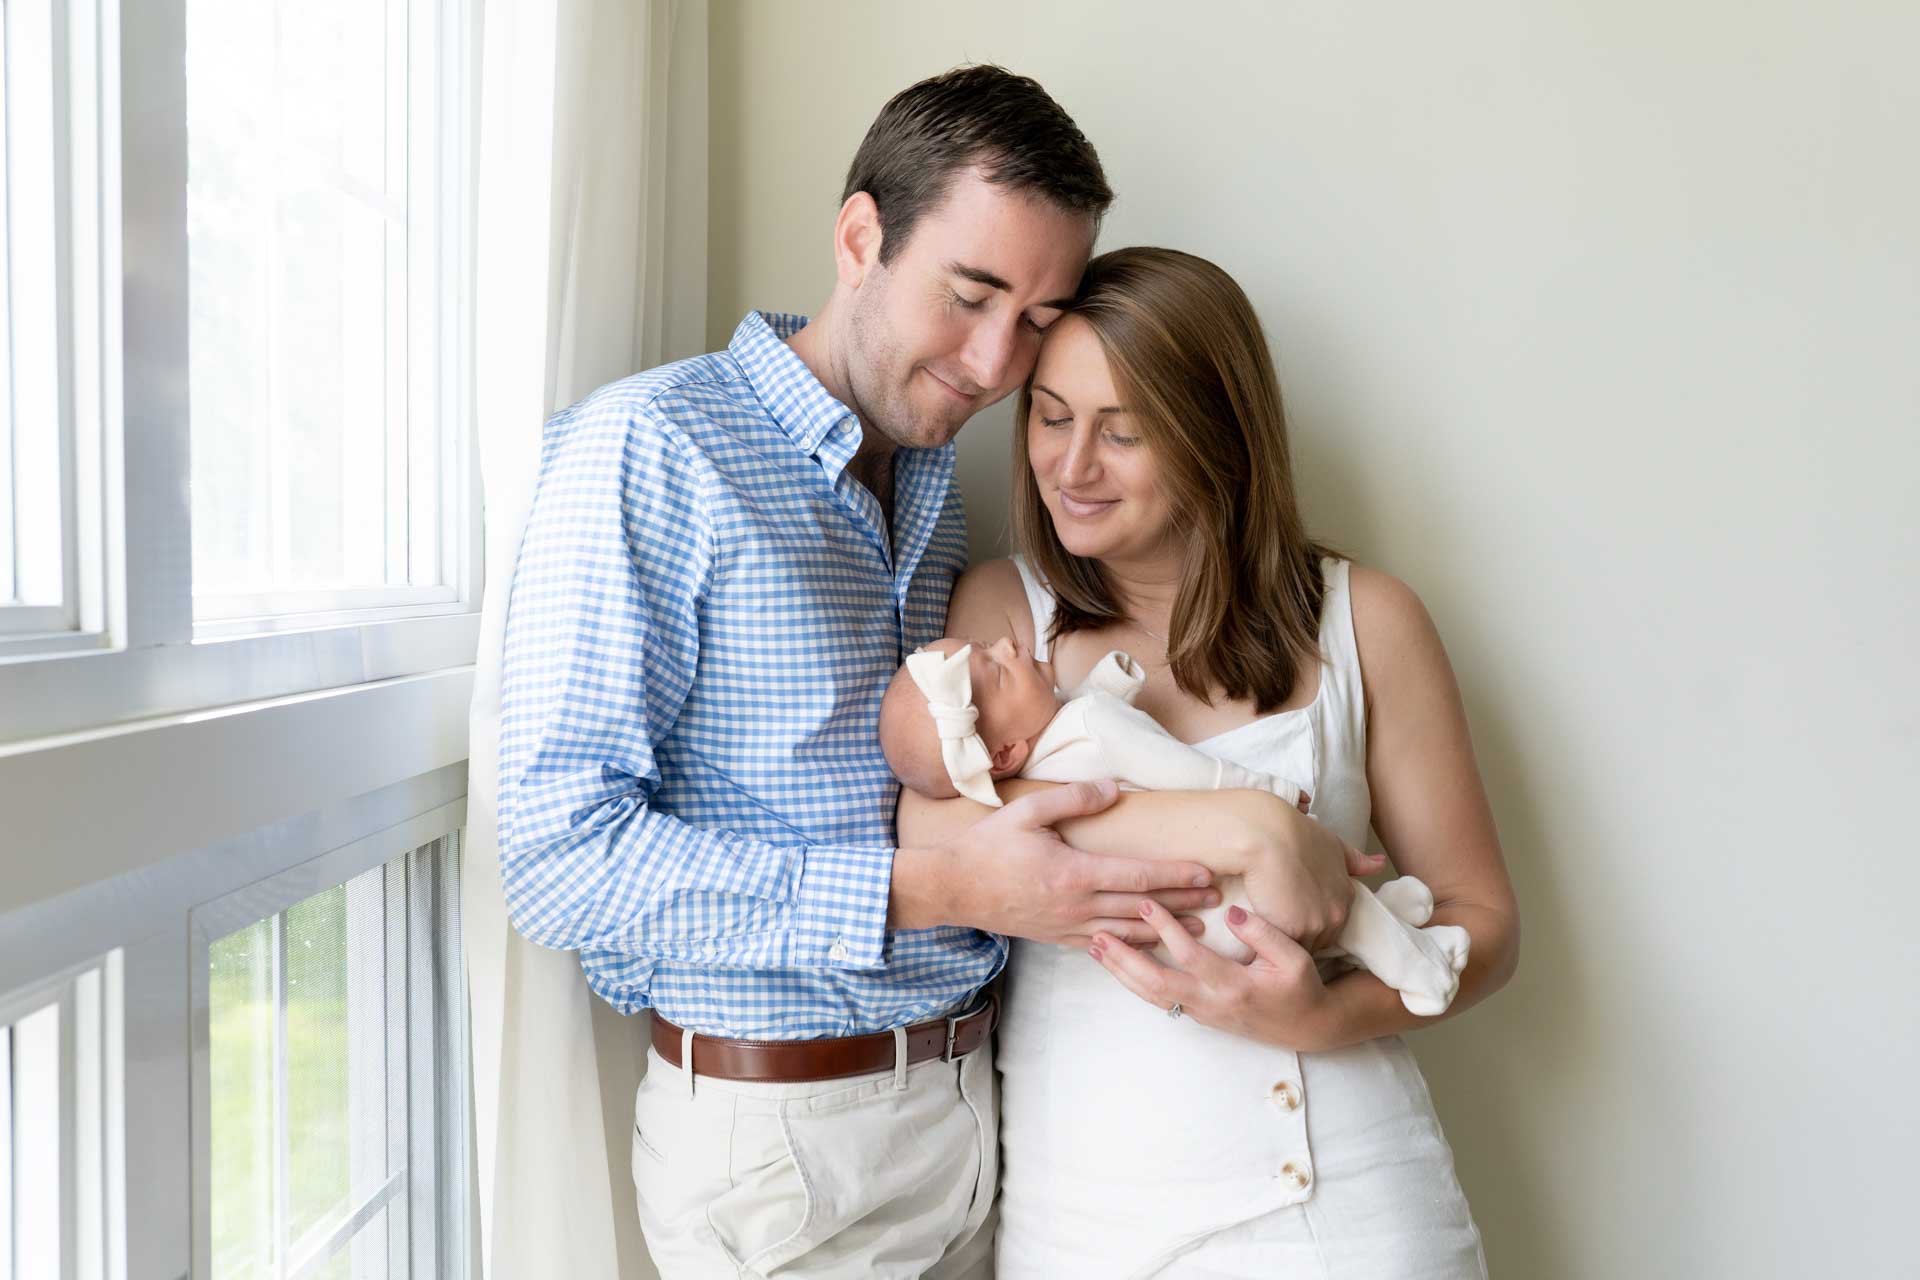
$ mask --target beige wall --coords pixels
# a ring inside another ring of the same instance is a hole
[[[1120,196],[1103,243],[1160,242],[1209,255],[1236,274],[1261,310],[1277,353],[1315,531],[1412,583],[1430,605],[1458,667],[1525,913],[1522,975],[1490,1005],[1416,1039],[1500,1277],[1910,1275],[1920,1000],[1920,848],[1902,808],[1920,774],[1920,358],[1920,165],[1914,164],[1920,10],[1910,5],[1631,2],[1324,5],[1197,3],[726,3],[712,13],[710,340],[718,346],[748,306],[812,310],[828,293],[830,226],[846,161],[888,94],[963,59],[998,60],[1041,78],[1098,145]],[[962,436],[977,550],[991,549],[1004,516],[1005,407]]]

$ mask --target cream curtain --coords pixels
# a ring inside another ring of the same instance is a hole
[[[480,95],[475,402],[485,508],[486,581],[472,715],[468,838],[463,879],[463,926],[471,1017],[479,1249],[486,1280],[652,1277],[635,1219],[628,1163],[632,1099],[644,1058],[644,1020],[621,1018],[589,994],[575,955],[538,949],[511,931],[498,876],[496,817],[501,651],[509,583],[535,481],[544,419],[603,383],[705,349],[706,0],[484,0]]]

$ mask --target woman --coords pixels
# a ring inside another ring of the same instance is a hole
[[[1503,985],[1516,964],[1517,912],[1449,663],[1421,603],[1403,583],[1332,557],[1306,537],[1297,508],[1276,379],[1258,321],[1239,287],[1214,265],[1177,251],[1134,247],[1093,261],[1072,311],[1052,326],[1020,407],[1013,516],[1022,556],[970,570],[953,593],[948,634],[1020,637],[1071,691],[1107,650],[1125,649],[1150,673],[1137,703],[1181,739],[1254,769],[1310,780],[1313,815],[1355,846],[1371,824],[1401,871],[1424,879],[1436,896],[1435,922],[1465,926],[1473,946],[1451,1017]],[[1324,981],[1306,952],[1257,914],[1229,925],[1257,954],[1245,967],[1213,955],[1161,908],[1144,912],[1179,969],[1102,932],[1087,951],[1016,942],[997,1054],[1003,1076],[1000,1276],[1130,1275],[1436,1277],[1484,1276],[1479,1240],[1420,1072],[1397,1032],[1424,1022],[1373,976],[1355,971]],[[967,800],[932,802],[907,794],[901,804],[901,842],[928,843],[988,812]],[[1092,847],[1129,842],[1126,822],[1068,829]],[[1187,797],[1197,826],[1219,798]],[[1132,836],[1147,855],[1152,832]]]

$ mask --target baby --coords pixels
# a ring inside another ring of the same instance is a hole
[[[991,807],[1001,806],[993,780],[1014,775],[1057,783],[1112,778],[1125,790],[1263,790],[1307,810],[1308,798],[1297,784],[1208,755],[1178,740],[1133,704],[1145,676],[1128,654],[1115,650],[1102,657],[1080,687],[1064,698],[1054,685],[1051,670],[1011,637],[986,646],[946,637],[911,655],[884,696],[879,727],[881,745],[891,768],[904,785],[929,798],[968,797]],[[1432,915],[1432,895],[1418,879],[1403,876],[1374,893],[1356,881],[1348,920],[1337,947],[1322,957],[1346,957],[1396,989],[1408,1010],[1427,1017],[1443,1012],[1453,1000],[1468,953],[1469,937],[1459,926],[1422,927]],[[1206,927],[1201,937],[1214,951],[1244,964],[1252,951],[1225,927],[1224,914],[1234,904],[1251,910],[1240,876],[1220,877],[1221,904],[1196,913]]]

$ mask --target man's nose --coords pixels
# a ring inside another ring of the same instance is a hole
[[[991,651],[995,657],[1003,661],[1011,661],[1016,655],[1016,649],[1012,637],[1004,636],[992,644]]]
[[[975,326],[961,355],[962,364],[981,392],[991,393],[1007,385],[1018,355],[1018,332],[1019,316],[1004,308],[994,314],[984,318]]]

